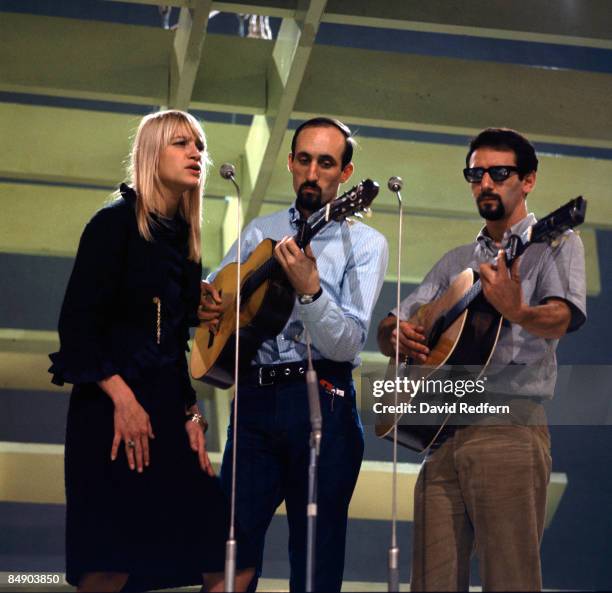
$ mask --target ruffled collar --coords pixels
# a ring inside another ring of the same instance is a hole
[[[136,202],[136,193],[134,189],[125,183],[121,183],[119,190],[122,197],[125,201],[134,206]]]
[[[181,237],[186,237],[188,233],[189,223],[183,219],[178,210],[173,218],[169,218],[153,212],[151,216],[154,222],[154,232],[160,231],[162,235],[177,235]],[[122,198],[133,207],[136,208],[136,194],[135,189],[125,183],[121,183],[119,190]]]

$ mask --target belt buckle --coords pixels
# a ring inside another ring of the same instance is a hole
[[[260,366],[258,370],[258,385],[261,386],[270,386],[274,384],[274,381],[266,382],[263,381],[262,372],[264,367]]]

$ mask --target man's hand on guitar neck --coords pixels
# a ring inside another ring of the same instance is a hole
[[[311,294],[316,294],[320,288],[320,280],[315,258],[310,246],[308,244],[303,252],[292,237],[285,237],[278,242],[274,250],[274,255],[286,274],[291,284],[298,295]]]
[[[424,334],[424,328],[406,321],[400,321],[399,351],[401,355],[405,355],[422,364],[426,359],[430,349],[425,345],[426,337]],[[381,352],[387,356],[394,357],[398,341],[396,331],[396,316],[390,315],[382,320],[378,329],[378,341]]]
[[[221,297],[216,289],[212,284],[202,281],[201,284],[201,297],[197,312],[198,317],[202,323],[215,333],[219,325],[221,315],[223,311]]]
[[[500,251],[495,265],[485,264],[480,265],[480,274],[484,295],[490,304],[509,321],[517,324],[534,335],[549,339],[559,339],[567,332],[571,319],[571,311],[569,306],[564,300],[551,298],[544,303],[534,306],[528,306],[524,301],[520,282],[519,269],[520,258],[516,259],[510,271],[508,270],[503,253]]]

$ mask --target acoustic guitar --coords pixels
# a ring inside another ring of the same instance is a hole
[[[443,376],[447,367],[465,367],[479,369],[475,376],[472,372],[471,379],[477,379],[482,376],[490,362],[499,338],[503,320],[502,316],[485,300],[478,272],[468,267],[457,275],[448,288],[439,298],[419,308],[409,322],[423,327],[430,353],[424,363],[416,364],[411,358],[401,364],[399,376],[415,381]],[[529,227],[521,236],[512,235],[505,250],[505,258],[508,268],[531,244],[544,243],[554,244],[563,239],[564,232],[581,224],[584,220],[586,209],[586,200],[579,196]],[[393,425],[397,424],[398,443],[418,452],[424,452],[431,446],[452,415],[441,412],[437,415],[411,413],[410,424],[399,424],[403,414],[387,414],[375,427],[376,436],[392,440]],[[395,360],[391,359],[387,377],[395,377]],[[394,394],[386,394],[383,404],[390,404]],[[419,404],[419,395],[410,398],[411,403]]]
[[[239,341],[239,371],[246,370],[263,342],[277,336],[285,326],[292,312],[296,298],[295,292],[280,265],[272,255],[277,241],[265,239],[255,249],[241,266],[240,296],[241,300]],[[191,374],[196,379],[226,389],[234,384],[236,308],[236,263],[231,263],[220,270],[212,283],[221,296],[223,311],[217,332],[213,333],[209,328],[201,326],[196,330],[191,356]],[[314,213],[308,218],[294,238],[299,248],[304,249],[316,234],[331,221],[340,222],[353,215],[360,217],[361,211],[368,211],[379,190],[379,185],[370,179],[366,179]]]

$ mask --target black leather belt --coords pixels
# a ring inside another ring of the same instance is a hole
[[[300,361],[284,364],[253,366],[248,370],[247,380],[255,383],[259,386],[270,386],[278,383],[299,380],[304,380],[308,365],[307,361]],[[350,362],[337,362],[324,359],[313,360],[313,367],[320,373],[329,373],[342,374],[349,373],[353,370]]]

